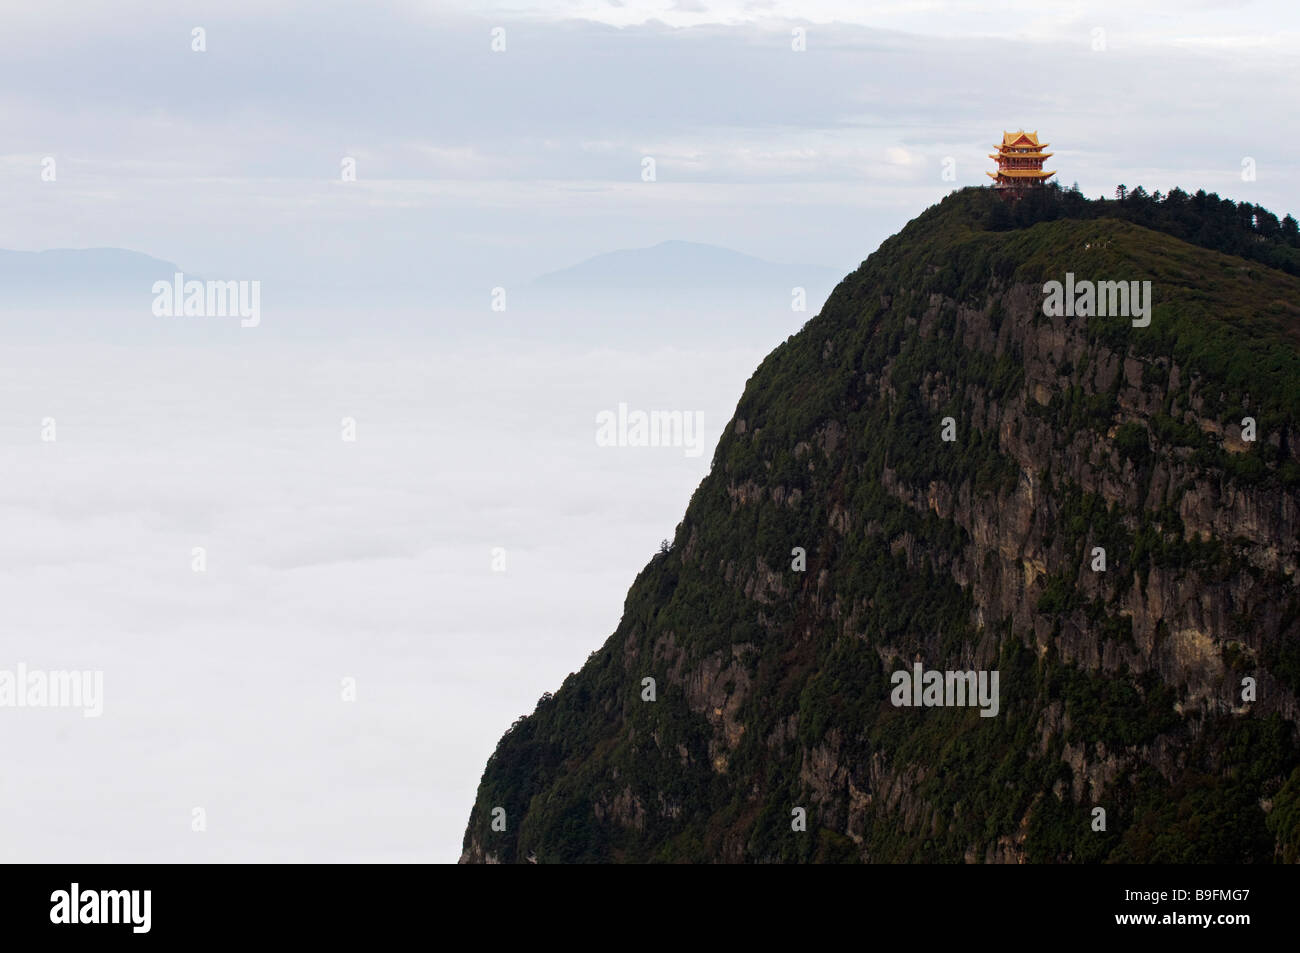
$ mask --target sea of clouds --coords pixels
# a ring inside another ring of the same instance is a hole
[[[0,859],[13,862],[203,861],[455,861],[483,766],[504,730],[603,643],[618,623],[628,584],[678,523],[750,374],[766,350],[755,346],[608,350],[561,343],[376,339],[282,340],[249,329],[215,340],[114,344],[85,337],[33,337],[0,351],[0,595],[3,668],[103,671],[102,716],[49,707],[0,709],[0,739],[9,767],[0,774]],[[706,451],[692,458],[680,448],[597,447],[596,416],[619,405],[703,413]],[[342,440],[343,417],[355,420],[356,441]],[[205,550],[206,571],[194,572],[194,547]],[[355,679],[356,701],[343,701],[345,678]],[[492,550],[505,549],[505,571],[494,571]],[[207,830],[193,830],[199,808]]]

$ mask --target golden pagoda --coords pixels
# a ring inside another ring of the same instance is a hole
[[[1042,170],[1044,160],[1053,154],[1044,151],[1049,144],[1039,142],[1037,133],[1020,130],[1013,133],[1004,132],[1002,141],[997,152],[988,156],[998,161],[997,173],[989,172],[985,173],[995,180],[993,188],[1017,190],[1042,186],[1055,172]]]

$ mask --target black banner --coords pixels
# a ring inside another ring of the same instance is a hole
[[[532,865],[508,872],[444,866],[173,866],[155,865],[9,866],[0,870],[6,882],[0,896],[5,939],[57,940],[64,935],[86,943],[273,938],[328,941],[398,939],[437,921],[450,937],[464,927],[491,933],[564,929],[576,938],[601,935],[606,919],[628,918],[648,930],[679,936],[684,915],[722,918],[717,925],[737,935],[808,927],[808,918],[851,921],[873,939],[891,936],[1003,941],[1137,935],[1181,944],[1192,933],[1228,943],[1247,936],[1277,936],[1294,925],[1298,877],[1295,867],[966,867],[752,868],[539,869]]]

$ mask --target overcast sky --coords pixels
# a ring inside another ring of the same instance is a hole
[[[195,273],[311,285],[429,282],[448,291],[516,282],[605,251],[677,239],[715,243],[774,260],[808,262],[848,270],[909,218],[956,186],[986,183],[987,154],[1003,129],[1037,129],[1057,153],[1048,165],[1092,195],[1128,186],[1203,188],[1296,212],[1297,89],[1300,7],[1292,3],[807,2],[714,0],[359,4],[230,0],[187,4],[117,0],[111,3],[4,3],[0,45],[0,105],[7,129],[0,156],[0,248],[122,246],[177,262]],[[340,182],[342,158],[356,159],[357,182]],[[656,159],[656,182],[641,181],[644,156]],[[42,159],[54,157],[57,181],[41,181]],[[1245,156],[1256,160],[1257,180],[1241,181]],[[191,50],[195,27],[206,30],[206,53]],[[806,29],[806,51],[791,49],[795,27]],[[491,30],[505,30],[505,51],[493,53]],[[949,157],[956,180],[941,177]]]

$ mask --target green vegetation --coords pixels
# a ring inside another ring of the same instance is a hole
[[[1300,743],[1275,706],[1229,715],[1242,673],[1269,673],[1271,690],[1300,691],[1300,598],[1294,577],[1264,568],[1253,538],[1204,530],[1191,500],[1248,499],[1260,522],[1294,510],[1300,479],[1300,253],[1294,220],[1197,192],[1093,202],[1055,187],[1010,205],[988,190],[962,189],[916,218],[841,283],[820,314],[765,359],[748,384],[729,425],[670,545],[661,547],[631,587],[617,631],[561,688],[508,730],[485,770],[465,840],[503,861],[630,861],[949,862],[1017,857],[1040,862],[1263,862],[1300,856]],[[1070,271],[1082,278],[1153,281],[1152,325],[1135,329],[1127,318],[1080,318],[1069,342],[1041,311],[1041,285]],[[935,669],[996,668],[1000,673],[1000,715],[982,719],[974,708],[898,709],[889,704],[889,674],[919,658]],[[1187,603],[1212,598],[1229,607],[1229,631],[1208,633],[1222,681],[1189,667],[1186,679],[1163,680],[1181,644],[1200,646],[1198,626],[1172,617]],[[1245,415],[1256,417],[1261,439],[1244,451],[1223,438]],[[808,809],[808,833],[790,832],[792,806]],[[1092,807],[1107,809],[1107,832],[1091,830]],[[794,546],[807,550],[807,572],[790,570]],[[490,830],[493,807],[506,808],[507,831]],[[656,679],[657,701],[641,701],[642,678]],[[1091,569],[1095,546],[1106,551],[1105,573]],[[939,439],[950,416],[956,439]]]

